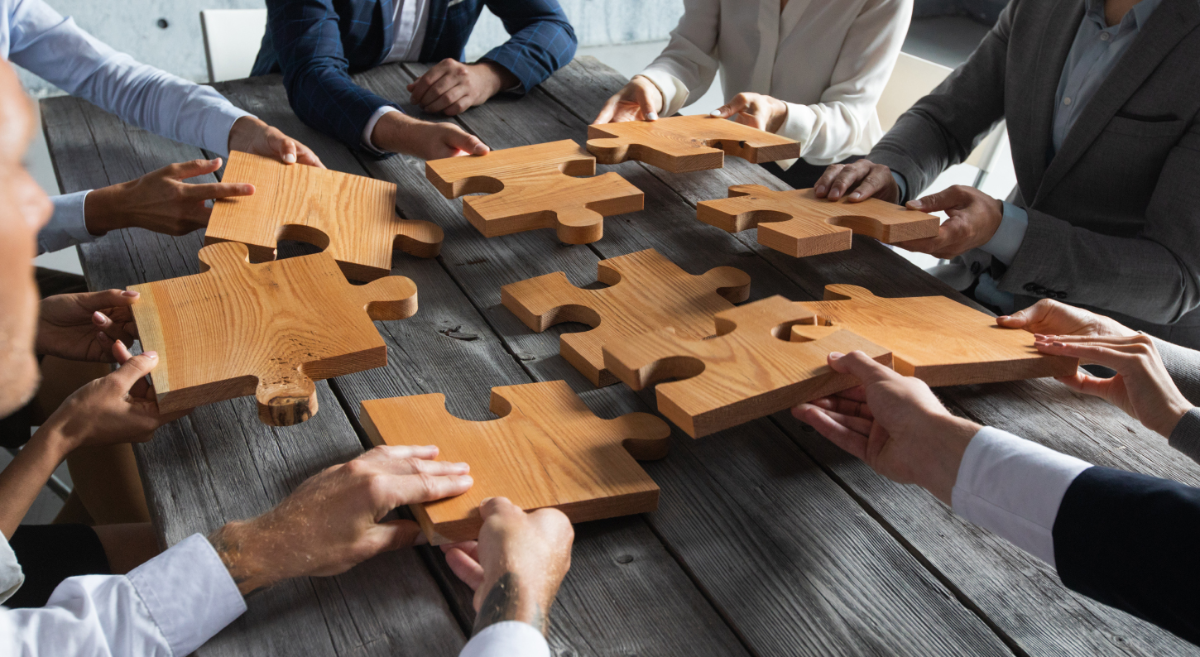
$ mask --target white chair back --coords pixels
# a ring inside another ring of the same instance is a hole
[[[206,60],[210,83],[249,77],[266,30],[267,9],[213,9],[200,12]]]

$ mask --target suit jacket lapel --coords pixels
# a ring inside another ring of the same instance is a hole
[[[449,4],[449,0],[431,0],[428,8],[429,16],[426,32],[420,55],[420,61],[425,62],[432,61],[437,50],[441,36],[445,30],[445,23],[447,16]]]
[[[1036,204],[1046,196],[1086,151],[1120,109],[1183,38],[1200,24],[1200,5],[1194,0],[1165,0],[1151,15],[1132,44],[1086,106],[1067,135],[1061,148],[1047,169],[1033,203]],[[1045,132],[1049,139],[1049,127]]]
[[[380,0],[379,3],[383,24],[383,41],[381,51],[375,65],[379,65],[390,51],[394,40],[394,25],[395,7],[394,0]]]

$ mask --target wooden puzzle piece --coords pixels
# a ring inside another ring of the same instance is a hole
[[[743,271],[730,267],[718,267],[698,276],[689,274],[653,249],[601,261],[598,265],[598,280],[610,287],[594,290],[576,288],[560,271],[501,287],[503,305],[520,318],[532,330],[540,332],[558,323],[574,321],[590,325],[593,330],[561,335],[560,354],[597,386],[607,386],[618,380],[604,368],[602,348],[605,344],[634,338],[644,333],[671,327],[681,336],[700,339],[713,333],[713,316],[748,298],[750,279]]]
[[[1026,331],[999,327],[991,316],[942,296],[887,299],[877,297],[864,288],[851,285],[830,285],[825,288],[825,301],[800,304],[818,315],[817,325],[797,325],[792,328],[792,340],[818,340],[833,331],[848,330],[893,351],[895,371],[908,376],[916,376],[932,386],[964,385],[1053,376],[1072,376],[1078,367],[1077,359],[1039,354],[1034,347],[1034,336]]]
[[[390,276],[359,287],[348,283],[331,255],[324,253],[250,265],[246,245],[234,242],[207,246],[199,252],[203,273],[133,286],[140,296],[132,306],[143,349],[159,353],[159,364],[151,374],[161,412],[169,413],[246,395],[255,394],[261,421],[283,427],[304,421],[317,412],[315,381],[386,365],[386,346],[371,320],[405,319],[417,310],[417,286],[407,277]]]
[[[848,203],[845,197],[836,201],[816,198],[813,189],[774,191],[760,185],[737,185],[729,187],[729,198],[702,202],[697,205],[697,217],[700,221],[732,233],[758,227],[758,243],[794,257],[804,257],[851,249],[853,234],[865,235],[889,244],[937,236],[940,222],[936,217],[876,199],[870,199],[857,203]]]
[[[432,222],[400,219],[395,212],[396,185],[385,181],[302,165],[286,165],[264,157],[236,151],[230,154],[222,181],[254,184],[254,195],[215,200],[205,238],[206,245],[229,240],[246,244],[255,262],[275,260],[278,240],[294,240],[315,245],[334,257],[346,276],[353,280],[368,281],[387,276],[391,270],[393,248],[418,257],[433,258],[439,253],[443,237],[442,229]]]
[[[475,228],[486,237],[494,237],[543,228],[556,228],[558,239],[567,244],[583,244],[597,241],[603,236],[603,217],[642,210],[645,194],[614,172],[595,176],[595,159],[571,140],[553,142],[495,151],[480,156],[454,157],[426,162],[426,177],[446,199],[452,199],[468,194],[483,193],[488,195],[463,199],[463,214]]]
[[[587,148],[601,164],[614,164],[630,160],[639,160],[671,172],[679,173],[722,168],[724,154],[743,158],[754,164],[800,157],[800,145],[795,141],[729,120],[700,115],[666,117],[655,121],[639,121],[589,125]]]
[[[527,512],[551,506],[562,510],[574,523],[653,511],[657,508],[659,488],[635,461],[663,458],[668,450],[669,425],[649,413],[632,413],[610,420],[598,419],[563,380],[492,388],[490,409],[501,419],[478,422],[459,419],[446,411],[444,395],[434,394],[364,401],[360,413],[362,425],[376,445],[437,444],[440,460],[469,463],[474,483],[470,490],[460,496],[410,507],[427,537],[435,545],[477,538],[481,523],[478,507],[486,497],[505,496]]]
[[[684,338],[669,330],[646,334],[636,339],[604,345],[605,366],[635,391],[665,379],[683,379],[659,384],[656,390],[658,410],[693,437],[700,437],[856,386],[854,378],[834,372],[827,364],[828,353],[860,350],[881,363],[892,365],[889,351],[849,331],[836,331],[809,342],[788,342],[793,325],[815,322],[817,316],[797,302],[774,296],[715,315],[716,336],[700,340]]]

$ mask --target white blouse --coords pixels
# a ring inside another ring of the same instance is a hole
[[[823,165],[841,161],[853,155],[865,155],[883,135],[875,108],[895,64],[911,20],[913,0],[790,0],[781,15],[780,0],[761,0],[756,4],[747,0],[685,0],[685,11],[667,47],[642,74],[658,87],[664,96],[663,116],[672,115],[688,104],[688,100],[703,96],[719,69],[726,101],[743,92],[765,93],[788,103],[788,116],[778,133],[801,142],[801,157],[812,164]],[[779,162],[787,169],[794,161]]]

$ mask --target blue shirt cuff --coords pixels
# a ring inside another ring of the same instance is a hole
[[[51,197],[53,211],[50,220],[39,232],[37,240],[38,246],[38,255],[63,249],[76,244],[94,241],[97,237],[88,232],[85,219],[85,202],[90,190]]]
[[[1023,241],[1028,225],[1028,211],[1004,201],[1002,221],[996,232],[989,241],[979,248],[998,259],[1006,265],[1010,266]]]
[[[907,199],[907,182],[905,177],[901,174],[893,170],[891,173],[895,181],[899,188],[899,199],[901,204],[905,203]]]

